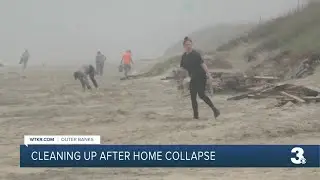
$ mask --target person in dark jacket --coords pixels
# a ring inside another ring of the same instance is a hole
[[[190,92],[193,111],[193,115],[194,119],[199,119],[198,105],[197,100],[197,95],[211,108],[214,114],[215,119],[216,118],[220,115],[220,111],[215,107],[210,99],[205,93],[207,81],[207,78],[211,78],[209,71],[201,56],[197,51],[192,48],[192,41],[189,37],[185,37],[183,43],[183,44],[185,51],[183,55],[179,66],[187,70],[189,75],[191,79],[190,82]]]
[[[23,72],[26,68],[28,63],[28,61],[30,57],[29,51],[26,49],[22,55],[20,59],[19,64],[22,64],[22,70]]]
[[[82,87],[85,92],[86,88],[88,89],[92,89],[89,82],[88,77],[89,76],[91,80],[95,87],[96,88],[98,88],[98,86],[97,82],[94,77],[95,75],[95,70],[93,66],[91,65],[85,65],[83,66],[73,74],[75,79],[76,80],[80,80]]]
[[[96,67],[97,75],[98,75],[102,76],[103,74],[104,66],[105,60],[106,62],[106,57],[99,51],[98,50],[96,57],[95,62],[96,60]]]

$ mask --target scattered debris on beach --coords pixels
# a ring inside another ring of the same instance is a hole
[[[303,86],[299,86],[291,84],[267,84],[258,88],[252,89],[252,90],[245,93],[228,98],[227,100],[240,100],[246,98],[256,99],[269,98],[274,98],[278,100],[278,107],[282,106],[288,103],[295,103],[293,104],[303,103],[320,102],[320,95],[319,97],[320,92],[311,89]]]

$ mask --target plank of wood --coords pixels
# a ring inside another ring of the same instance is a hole
[[[258,94],[250,94],[249,93],[248,98],[253,99],[258,99],[269,98],[269,97],[264,95]]]
[[[270,95],[266,94],[268,95],[262,94],[250,94],[249,93],[248,98],[259,98],[257,99],[265,98],[273,98],[277,99],[286,98],[285,96],[279,95]],[[293,100],[292,97],[291,99]]]
[[[302,97],[302,99],[311,100],[320,100],[320,97],[318,96],[316,97]]]
[[[164,77],[166,78],[161,78],[161,80],[166,80],[175,79],[175,77]]]
[[[301,98],[308,102],[320,102],[320,97],[319,96],[317,97],[303,97]]]
[[[246,93],[242,94],[228,98],[227,100],[238,100],[242,99],[247,98],[249,94],[252,94],[250,93]]]
[[[272,89],[276,87],[272,87],[266,86],[268,87],[263,86],[258,89],[245,93],[231,97],[226,100],[238,100],[243,99],[248,97],[248,95],[253,94],[259,93],[260,92],[264,90],[269,90],[271,87]]]
[[[276,88],[277,87],[271,87],[264,89],[259,92],[260,93],[264,93],[269,92]]]
[[[293,85],[287,84],[279,83],[276,85],[272,84],[268,84],[258,88],[258,89],[250,91],[249,92],[234,96],[227,99],[228,100],[238,100],[246,98],[250,95],[251,98],[253,96],[249,94],[262,95],[262,94],[266,95],[268,92],[270,96],[274,95],[274,94],[270,92],[274,92],[273,91],[279,92],[279,91],[284,95],[299,102],[304,102],[306,101],[302,99],[297,96],[296,96],[283,91],[289,86],[290,87]]]
[[[280,92],[280,93],[286,96],[294,99],[298,101],[299,102],[304,103],[307,102],[299,97],[293,95],[285,92],[283,91]]]
[[[253,76],[254,79],[264,79],[275,80],[279,80],[279,78],[278,77],[268,76]]]

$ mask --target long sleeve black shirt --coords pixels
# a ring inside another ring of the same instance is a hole
[[[190,77],[193,78],[204,78],[206,77],[206,73],[202,66],[200,65],[204,62],[201,56],[197,51],[193,50],[192,52],[188,53],[185,52],[182,56],[181,63],[180,61],[180,66],[188,71]]]

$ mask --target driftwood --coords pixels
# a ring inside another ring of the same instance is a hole
[[[174,80],[176,78],[174,77],[168,76],[170,77],[161,78],[161,80]]]
[[[228,100],[238,100],[246,98],[254,99],[269,98],[274,98],[278,100],[279,101],[279,105],[277,106],[281,106],[289,102],[296,103],[320,102],[319,92],[308,88],[303,86],[298,86],[291,84],[286,84],[272,85],[271,83],[271,85],[258,88],[259,89],[249,91],[249,92],[234,96],[227,99]]]
[[[272,90],[278,86],[270,85],[266,85],[268,86],[263,86],[255,90],[250,91],[246,93],[245,93],[235,96],[229,98],[226,100],[238,100],[246,98],[249,96],[252,97],[255,95],[253,94],[259,94],[257,93],[261,94],[261,92],[267,92]]]
[[[226,72],[211,72],[212,81],[208,82],[206,89],[208,94],[212,95],[212,90],[214,93],[221,92],[235,91],[236,92],[245,92],[228,98],[227,100],[240,100],[245,98],[256,99],[268,98],[272,98],[276,99],[283,105],[289,102],[294,103],[299,103],[320,102],[319,92],[308,88],[303,86],[299,86],[291,84],[274,84],[280,80],[280,77],[268,76],[258,76],[254,75],[250,76],[240,73]],[[163,80],[174,80],[177,84],[178,90],[180,91],[184,89],[183,80],[187,76],[186,72],[179,69],[173,71],[171,76],[160,79]]]
[[[227,99],[228,100],[238,100],[243,99],[249,97],[247,96],[251,94],[250,93],[247,93],[243,94],[235,96],[232,97]]]
[[[278,82],[281,78],[270,76],[249,76],[245,74],[241,73],[220,72],[215,72],[211,73],[211,75],[214,80],[219,81],[219,89],[222,91],[230,90],[238,92],[245,92],[251,89],[248,89],[254,87],[255,87],[272,83]]]
[[[216,92],[223,91],[221,92],[230,90],[238,92],[245,92],[240,94],[230,97],[226,100],[240,100],[246,98],[254,99],[271,98],[278,100],[278,107],[285,105],[289,105],[297,103],[301,103],[320,102],[320,92],[303,86],[298,86],[298,85],[282,83],[276,84],[274,83],[280,80],[278,77],[270,76],[248,76],[240,73],[216,72],[211,73],[212,77],[212,81],[208,81],[206,89],[206,93],[212,95],[212,91]],[[172,76],[162,78],[162,80],[172,80],[176,81],[177,85],[179,91],[185,91],[187,86],[183,82],[183,80],[186,76],[185,72],[177,70],[173,72]],[[190,96],[189,94],[185,94],[184,97]]]
[[[250,88],[273,83],[277,82],[279,79],[278,77],[268,76],[249,76],[242,73],[235,72],[229,71],[225,71],[221,72],[210,72],[212,78],[212,82],[209,83],[207,88],[211,93],[210,92],[211,95],[213,91],[215,93],[222,92],[246,92],[250,90]],[[188,76],[188,72],[180,68],[177,68],[172,71],[170,75],[160,79],[163,80],[172,80],[176,81],[177,85],[180,86],[182,81]]]
[[[298,97],[291,94],[287,93],[283,91],[279,92],[284,95],[290,97],[288,98],[292,98],[302,103],[305,103],[306,101]]]
[[[280,95],[268,95],[256,94],[258,95],[253,94],[249,94],[248,97],[248,98],[253,99],[259,99],[268,98],[283,99],[284,97]]]
[[[316,97],[303,97],[303,98],[305,101],[310,103],[311,102],[316,102],[314,103],[319,102],[320,102],[320,97],[318,96]]]
[[[246,75],[243,77],[253,79],[268,80],[280,80],[280,78],[279,77],[269,76],[251,76],[253,77],[247,76]]]
[[[320,97],[318,96],[316,97],[303,97],[303,99],[308,101],[309,100],[315,100],[320,101]]]
[[[270,76],[254,76],[251,78],[256,79],[261,79],[274,80],[278,80],[281,78]]]

